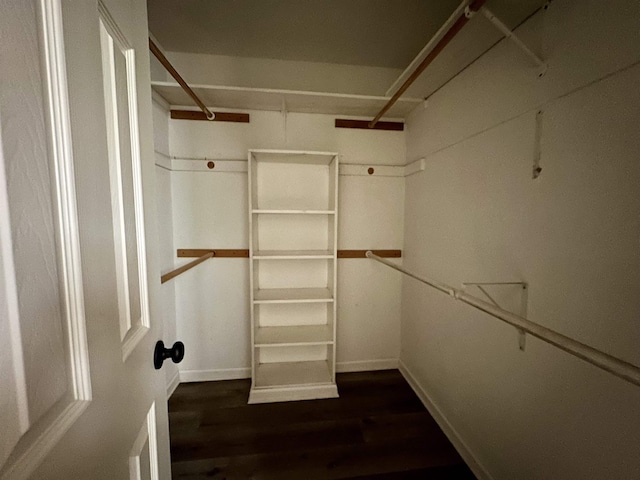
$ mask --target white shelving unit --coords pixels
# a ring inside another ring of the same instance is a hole
[[[338,154],[330,152],[263,150],[249,150],[249,189],[250,261],[252,344],[252,386],[248,403],[260,403],[338,397],[335,377],[336,325],[337,208]]]

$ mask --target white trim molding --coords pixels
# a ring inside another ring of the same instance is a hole
[[[251,367],[244,368],[217,369],[199,370],[181,370],[179,373],[179,382],[195,382],[246,379],[251,378]],[[382,359],[344,362],[337,362],[336,367],[336,371],[341,373],[371,371],[395,369],[399,368],[399,360],[396,358]],[[173,382],[173,378],[169,384],[170,386]]]
[[[74,162],[73,158],[65,57],[64,50],[61,6],[59,1],[41,0],[41,9],[46,77],[48,121],[48,134],[56,184],[55,186],[61,259],[60,263],[64,296],[64,303],[68,326],[67,332],[70,349],[71,374],[75,399],[81,401],[90,401],[92,397],[86,331],[82,272],[76,198]]]
[[[156,165],[171,171],[205,172],[214,173],[247,173],[248,163],[246,159],[226,159],[211,157],[202,157],[194,158],[171,155],[155,150],[155,161]],[[425,170],[425,159],[421,159],[406,165],[349,164],[341,163],[339,167],[339,176],[392,177],[406,177]],[[210,167],[209,162],[213,162],[214,166]]]
[[[158,454],[158,450],[156,426],[156,404],[153,402],[150,409],[147,414],[144,422],[133,444],[129,457],[129,470],[131,479],[143,479],[141,468],[141,456],[143,452],[145,444],[148,444],[149,466],[149,478],[152,480],[159,480]]]
[[[359,361],[341,362],[337,362],[336,367],[336,372],[340,373],[372,371],[384,370],[397,369],[399,365],[399,360],[396,358],[392,358],[388,359],[380,359]]]
[[[118,294],[122,340],[123,361],[126,361],[131,353],[150,329],[150,323],[146,253],[146,245],[139,132],[139,120],[137,102],[135,51],[130,45],[103,3],[99,0],[98,7],[101,29],[104,87],[107,116],[107,135],[109,142],[110,181],[112,198],[114,235],[116,250],[116,268],[118,279]],[[135,225],[135,232],[127,232],[125,228],[123,185],[119,118],[122,113],[117,102],[116,81],[114,54],[116,49],[124,55],[126,72],[127,108],[130,141],[131,167],[133,190],[133,206]],[[127,253],[127,236],[135,237],[136,245],[138,292],[140,312],[140,318],[131,318],[131,307],[129,273]]]
[[[225,380],[246,379],[251,377],[251,368],[247,367],[245,368],[215,369],[203,370],[184,370],[180,371],[180,382],[190,383],[191,382],[214,381]]]
[[[63,407],[63,401],[59,402],[23,436],[4,469],[0,471],[0,477],[4,480],[26,480],[46,457],[46,456],[58,443],[89,405],[90,401],[76,401],[69,402]]]
[[[487,470],[469,448],[453,425],[452,425],[438,406],[432,399],[426,389],[416,378],[405,363],[399,359],[399,370],[421,401],[425,407],[453,445],[468,466],[479,480],[493,480],[493,478]]]
[[[171,377],[167,383],[167,399],[173,394],[180,383],[180,371],[176,369],[173,376]]]
[[[415,161],[404,166],[404,176],[407,177],[425,170],[425,160],[426,159],[422,158]]]
[[[366,176],[381,177],[379,176],[388,177],[404,177],[404,166],[391,165],[357,164],[353,164],[341,163],[339,167],[339,174],[342,176]]]
[[[182,158],[172,157],[171,160],[171,171],[198,171],[216,173],[247,173],[248,163],[246,159],[240,160],[203,158],[203,159]],[[210,167],[210,162],[213,162],[213,168]]]

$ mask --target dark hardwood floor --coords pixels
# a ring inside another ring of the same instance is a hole
[[[338,374],[339,399],[247,405],[250,382],[246,380],[181,384],[169,400],[169,412],[173,479],[179,480],[216,479],[220,480],[259,479],[300,480],[331,479],[376,480],[417,479],[476,479],[398,371],[391,371]]]

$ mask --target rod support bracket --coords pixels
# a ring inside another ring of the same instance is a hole
[[[543,60],[526,45],[515,33],[486,7],[482,6],[479,10],[506,38],[510,40],[527,56],[538,66],[538,79],[545,75],[547,68],[547,63]]]
[[[468,286],[475,286],[495,307],[505,310],[493,297],[485,288],[487,286],[519,286],[521,289],[520,316],[526,319],[528,306],[528,282],[466,282],[461,284],[464,290]],[[525,351],[526,343],[526,332],[522,329],[515,326],[518,336],[518,346],[521,351]]]
[[[476,11],[471,9],[469,5],[467,5],[464,10],[464,14],[466,18],[470,19],[478,12]]]

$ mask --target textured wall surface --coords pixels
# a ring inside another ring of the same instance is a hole
[[[47,135],[38,38],[37,2],[33,1],[19,5],[7,5],[3,10],[13,19],[2,22],[1,38],[20,38],[30,55],[24,56],[20,49],[13,48],[10,43],[0,42],[0,64],[13,66],[0,74],[0,112],[2,119],[3,152],[8,192],[19,315],[21,327],[30,422],[35,422],[59,400],[68,389],[67,368],[62,323],[63,308],[59,286],[58,251],[56,244],[55,210]]]
[[[528,318],[639,366],[640,260],[640,226],[639,167],[640,77],[640,5],[632,0],[613,3],[560,1],[528,21],[517,33],[550,63],[543,79],[511,42],[503,41],[431,98],[426,109],[414,111],[408,122],[407,153],[409,160],[426,157],[426,171],[407,180],[405,212],[405,267],[457,287],[463,282],[528,281],[529,287]],[[640,469],[637,447],[640,443],[640,389],[533,338],[527,338],[526,352],[518,351],[516,330],[410,279],[403,280],[401,360],[486,471],[495,479],[638,478]],[[536,181],[531,178],[536,146],[536,111],[543,111],[540,149],[542,173]],[[493,287],[494,298],[505,303],[513,292],[505,287]]]

